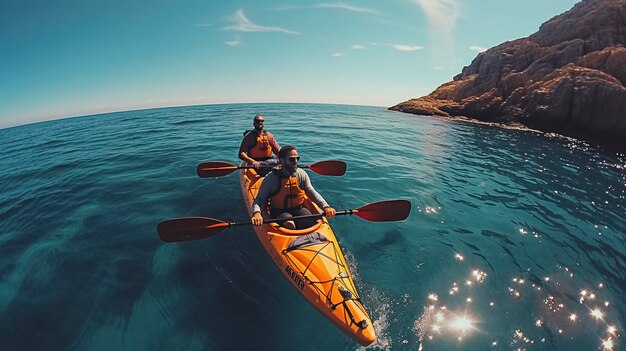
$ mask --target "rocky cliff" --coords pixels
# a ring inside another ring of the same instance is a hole
[[[537,32],[528,37],[504,43],[478,55],[469,66],[464,67],[461,73],[426,96],[403,102],[389,109],[421,115],[464,116],[486,122],[517,123],[535,129],[563,134],[626,151],[626,0],[583,0],[568,11],[544,23]]]

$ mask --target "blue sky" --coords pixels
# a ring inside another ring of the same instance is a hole
[[[358,0],[339,2],[309,1],[146,1],[0,0],[0,128],[56,118],[153,107],[246,102],[313,102],[387,106],[429,93],[441,84],[450,80],[475,58],[480,50],[534,33],[544,21],[569,9],[578,1],[563,0]]]

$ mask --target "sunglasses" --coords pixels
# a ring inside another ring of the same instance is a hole
[[[255,120],[254,122],[255,124],[264,123],[264,120]]]
[[[290,156],[292,157],[288,157],[288,160],[292,163],[293,163],[300,160],[300,157],[298,156]]]

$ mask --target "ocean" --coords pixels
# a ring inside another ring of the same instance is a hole
[[[365,349],[369,350],[624,350],[623,330],[626,323],[626,180],[624,155],[610,154],[570,139],[387,111],[381,107],[311,104],[225,104],[140,110],[58,120],[0,129],[0,350],[364,350],[337,329],[303,299],[275,267],[249,226],[236,227],[204,240],[170,244],[158,240],[156,223],[173,217],[202,216],[234,221],[247,220],[236,174],[207,180],[196,176],[196,164],[208,161],[238,162],[237,154],[243,131],[252,128],[252,117],[260,112],[280,145],[297,145],[303,164],[336,159],[349,164],[343,177],[328,177],[308,172],[315,187],[335,209],[353,209],[378,200],[408,199],[414,208],[404,222],[372,223],[351,215],[330,219],[380,339]]]

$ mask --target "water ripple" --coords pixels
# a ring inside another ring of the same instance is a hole
[[[236,174],[216,179],[198,179],[194,167],[200,162],[214,160],[234,162],[243,131],[252,129],[252,116],[261,112],[281,145],[296,144],[305,163],[341,158],[349,164],[345,177],[326,177],[310,173],[315,186],[335,208],[355,208],[374,201],[399,198],[412,200],[413,212],[405,222],[371,223],[352,216],[330,219],[359,286],[362,300],[372,316],[380,339],[368,349],[510,349],[578,350],[601,349],[609,337],[619,350],[626,321],[626,301],[622,291],[626,279],[625,164],[623,156],[606,154],[567,139],[390,112],[377,107],[300,104],[237,104],[197,106],[124,112],[54,121],[0,130],[0,286],[0,343],[11,349],[253,349],[356,349],[355,344],[309,307],[274,268],[249,227],[229,230],[204,241],[169,246],[158,241],[154,224],[175,216],[206,216],[230,220],[246,220],[247,214],[242,202]]]

